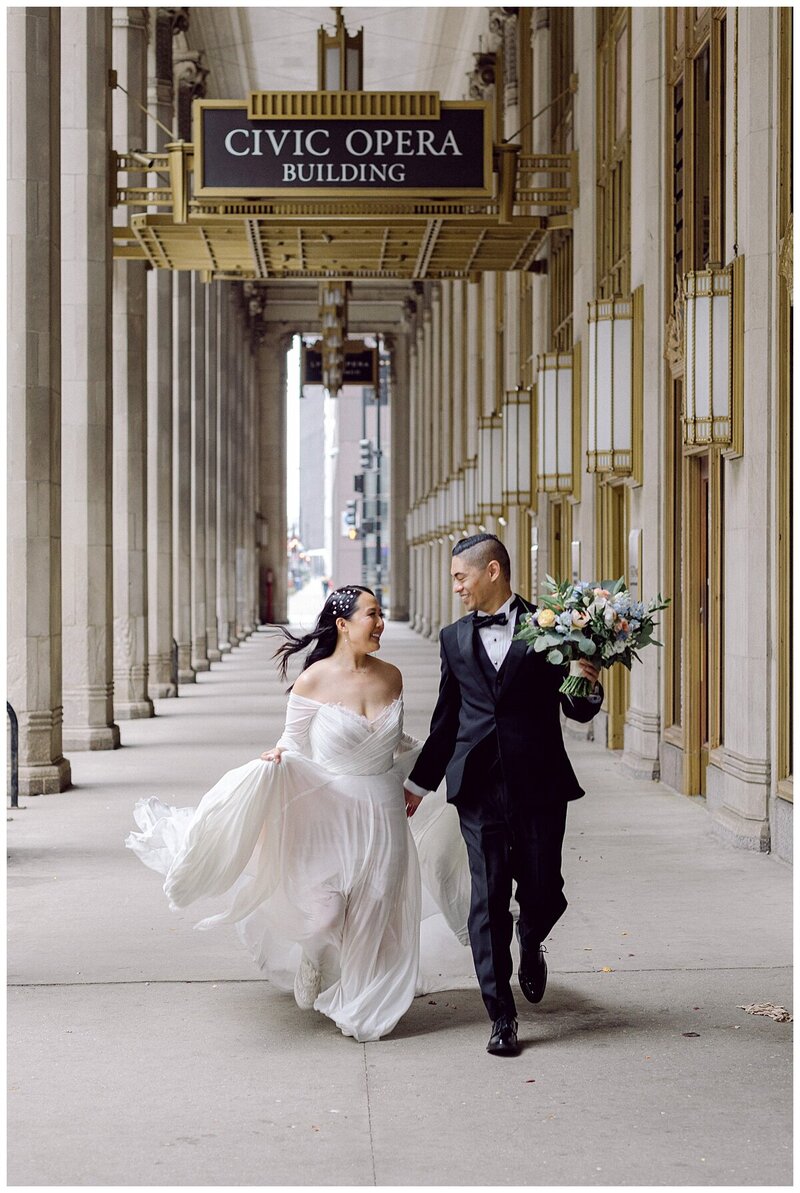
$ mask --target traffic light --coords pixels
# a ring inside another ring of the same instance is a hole
[[[346,506],[342,513],[342,535],[352,541],[359,538],[359,531],[357,527],[357,505],[356,500],[352,499],[346,502]]]
[[[371,441],[367,438],[363,438],[359,440],[360,456],[360,465],[362,472],[372,469],[372,448]]]

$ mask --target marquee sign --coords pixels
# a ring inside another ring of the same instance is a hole
[[[223,196],[298,197],[449,196],[489,197],[492,193],[492,142],[489,104],[478,102],[440,102],[434,115],[412,118],[405,115],[364,113],[353,116],[286,117],[281,115],[253,115],[253,105],[243,101],[202,101],[194,103],[195,196],[201,199]]]
[[[373,386],[377,386],[377,349],[364,346],[362,342],[355,341],[345,344],[343,379],[343,385],[351,384]],[[323,384],[322,352],[319,346],[303,346],[302,355],[302,385],[318,386]]]

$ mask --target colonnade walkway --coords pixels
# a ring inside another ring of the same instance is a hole
[[[476,988],[417,999],[389,1039],[360,1046],[261,980],[229,927],[201,934],[167,909],[159,879],[123,848],[135,799],[154,793],[176,804],[194,803],[219,775],[274,742],[282,726],[284,695],[269,660],[275,637],[261,630],[174,699],[158,702],[156,720],[126,722],[120,751],[71,754],[75,788],[64,794],[22,799],[25,808],[9,813],[9,1180],[10,1185],[444,1185],[778,1185],[791,1183],[791,1025],[745,1013],[739,1006],[766,1002],[791,1005],[791,870],[771,857],[735,851],[714,839],[701,807],[659,785],[629,780],[611,755],[587,741],[569,740],[568,747],[588,796],[570,807],[564,866],[570,907],[549,942],[550,984],[539,1008],[520,1001],[521,1056],[503,1060],[484,1053],[489,1024]],[[437,688],[438,650],[402,625],[388,625],[383,653],[405,671],[408,731],[424,735]]]

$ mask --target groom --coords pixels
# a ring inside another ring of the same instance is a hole
[[[509,907],[514,880],[520,912],[517,930],[520,944],[519,986],[527,1000],[537,1004],[544,995],[547,973],[543,942],[567,906],[561,873],[561,853],[568,801],[583,795],[563,746],[558,709],[577,722],[589,722],[599,709],[603,698],[596,667],[582,660],[582,673],[596,685],[594,695],[573,699],[558,692],[564,673],[520,641],[513,641],[519,617],[535,608],[512,592],[510,560],[505,547],[495,535],[479,534],[462,539],[453,547],[451,570],[454,592],[459,595],[468,614],[441,631],[441,682],[428,738],[405,786],[407,814],[413,815],[423,796],[447,779],[447,799],[456,806],[468,854],[472,883],[469,935],[482,996],[493,1025],[487,1050],[494,1055],[515,1055],[518,1051],[516,1009],[510,983],[513,967],[510,949],[513,922]]]

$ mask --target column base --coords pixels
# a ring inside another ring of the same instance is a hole
[[[224,655],[230,653],[232,648],[231,643],[227,641],[219,643],[219,648],[221,655]]]
[[[62,757],[49,764],[19,766],[19,795],[32,796],[61,793],[71,787],[71,768],[68,760]]]
[[[221,659],[221,650],[219,649],[210,648],[207,652],[207,656],[210,663],[219,662]]]
[[[178,678],[179,684],[187,684],[196,682],[196,674],[194,670],[189,669],[189,670],[178,671]]]
[[[204,658],[194,659],[192,661],[192,667],[196,673],[210,671],[210,660],[205,656]]]
[[[66,750],[81,751],[86,750],[90,751],[111,750],[119,748],[120,744],[120,734],[119,727],[115,724],[108,726],[78,727],[63,727],[63,745]]]
[[[722,807],[709,807],[712,827],[717,837],[737,848],[764,853],[770,852],[770,826],[767,820],[749,820],[739,815],[730,809]]]
[[[660,759],[644,757],[632,750],[625,750],[620,761],[621,770],[626,774],[635,779],[658,781],[661,776]]]
[[[171,682],[166,683],[150,684],[148,687],[148,695],[151,701],[158,699],[174,698],[178,696],[178,691],[176,685]]]
[[[124,720],[143,719],[150,718],[155,716],[155,711],[151,699],[132,702],[128,702],[114,705],[114,715],[117,720]]]

